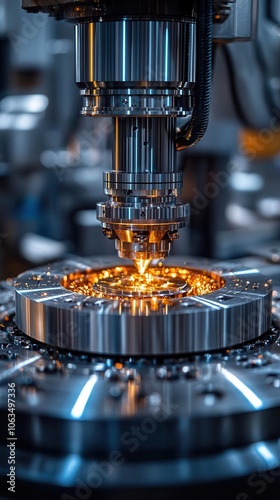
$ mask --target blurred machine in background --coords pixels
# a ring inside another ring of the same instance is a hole
[[[3,429],[13,430],[14,421],[7,429],[7,383],[16,397],[16,498],[59,498],[63,500],[105,498],[168,500],[174,494],[200,498],[245,500],[278,497],[280,457],[278,424],[280,375],[280,206],[279,183],[280,155],[280,8],[277,0],[255,2],[249,0],[213,1],[211,32],[213,78],[209,128],[196,147],[178,152],[176,169],[175,147],[198,142],[192,116],[205,128],[210,95],[207,89],[201,100],[197,91],[207,64],[199,66],[199,38],[194,31],[207,28],[201,7],[212,2],[124,1],[23,0],[24,12],[19,1],[0,0],[0,279],[0,398],[0,416]],[[149,219],[165,224],[161,242],[149,241],[145,252],[163,257],[172,241],[171,260],[151,266],[148,277],[137,275],[131,264],[116,259],[112,233],[121,256],[144,255]],[[125,59],[130,21],[136,31],[129,33],[134,47],[139,38],[142,58]],[[83,95],[83,114],[106,114],[98,119],[80,116],[81,102],[72,74],[76,52],[76,79]],[[147,71],[147,82],[127,88],[127,76]],[[122,40],[122,52],[111,67],[107,59]],[[143,67],[142,61],[151,61],[153,52],[160,55],[158,65]],[[94,52],[92,40],[105,44],[109,51]],[[106,198],[103,193],[102,174],[118,165],[117,171],[105,175]],[[107,76],[99,89],[93,72]],[[174,74],[188,78],[168,81],[169,65]],[[0,473],[6,482],[7,465],[0,465]],[[5,434],[0,449],[7,456]],[[112,77],[120,72],[121,86]],[[76,21],[76,48],[72,35]],[[183,191],[177,200],[183,174]],[[102,221],[105,238],[95,215]],[[154,141],[152,149],[144,134]]]
[[[65,23],[58,23],[44,15],[31,16],[22,10],[20,0],[12,3],[4,0],[1,4],[1,91],[0,119],[1,135],[1,222],[1,275],[14,274],[39,258],[41,262],[63,255],[66,251],[76,251],[84,254],[110,252],[105,237],[102,249],[87,248],[87,240],[84,233],[88,230],[87,209],[95,209],[96,202],[102,198],[102,171],[110,165],[111,157],[109,152],[111,123],[106,119],[94,124],[87,119],[80,120],[80,99],[72,77],[74,50],[73,27]],[[91,216],[90,229],[94,232],[95,218]]]

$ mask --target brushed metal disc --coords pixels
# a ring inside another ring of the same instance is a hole
[[[16,306],[16,321],[19,328],[29,336],[42,342],[62,348],[99,354],[133,356],[168,355],[207,351],[229,347],[257,338],[269,328],[271,323],[271,301],[272,291],[271,282],[256,269],[247,269],[237,264],[225,263],[211,263],[197,259],[166,259],[165,265],[185,267],[192,269],[216,273],[225,281],[225,285],[220,289],[206,295],[170,299],[167,306],[164,302],[154,311],[147,300],[136,309],[131,301],[108,300],[90,297],[75,293],[63,287],[61,283],[64,276],[80,271],[123,265],[119,259],[76,259],[56,263],[26,272],[19,276],[15,284]]]

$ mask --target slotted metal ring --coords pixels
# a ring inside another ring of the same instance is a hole
[[[135,308],[131,301],[105,300],[74,293],[63,287],[62,282],[64,276],[72,273],[123,265],[119,259],[78,259],[55,263],[49,266],[29,271],[19,276],[15,284],[16,304],[16,321],[19,328],[31,337],[45,343],[68,349],[108,355],[140,356],[155,355],[168,355],[215,350],[232,346],[249,341],[261,335],[271,326],[271,299],[272,293],[271,282],[256,269],[247,269],[238,265],[229,263],[209,263],[196,259],[167,259],[164,265],[186,267],[192,269],[216,273],[225,281],[225,285],[217,291],[204,295],[170,299],[167,304],[159,301],[159,307],[154,311],[149,300],[142,301],[141,306]]]

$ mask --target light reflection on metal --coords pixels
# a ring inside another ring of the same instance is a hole
[[[50,298],[51,297],[47,296],[46,297],[38,299],[37,300],[38,303],[45,302],[49,300]],[[51,298],[52,300],[57,299],[61,297],[61,294],[57,294],[59,295],[52,295]],[[72,294],[70,293],[68,294],[66,294],[70,296]]]
[[[224,368],[222,368],[221,371],[222,373],[229,382],[236,387],[248,401],[255,409],[260,409],[263,405],[263,403],[261,399],[245,384],[236,376],[235,375]]]
[[[137,397],[139,393],[139,386],[134,382],[136,381],[128,381],[127,386],[127,392],[125,397],[123,398],[122,403],[122,414],[128,416],[135,415],[137,412]]]
[[[83,387],[73,407],[71,412],[71,416],[76,419],[79,419],[83,414],[88,401],[93,390],[98,380],[98,376],[94,374],[86,383]]]
[[[9,369],[2,373],[0,377],[0,383],[3,383],[7,378],[7,380],[12,376],[18,372],[19,372],[24,368],[29,365],[34,363],[40,359],[42,355],[38,355],[28,359],[21,362]]]
[[[278,460],[276,456],[269,450],[267,446],[264,442],[261,442],[256,445],[256,447],[257,451],[265,461],[268,467],[269,466],[271,468],[277,467],[278,465]]]
[[[229,276],[234,274],[234,276],[242,275],[241,276],[243,277],[244,274],[244,270],[242,269],[240,270],[236,270],[235,267],[233,271],[225,272],[224,271],[223,276]],[[260,271],[257,269],[246,269],[246,275],[249,275],[258,273]]]

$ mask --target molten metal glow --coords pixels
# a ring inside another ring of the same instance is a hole
[[[191,270],[186,268],[159,266],[149,268],[148,272],[144,274],[138,274],[133,267],[125,266],[120,266],[112,268],[90,270],[87,272],[78,272],[64,277],[62,285],[73,292],[88,296],[115,300],[153,298],[156,300],[160,298],[178,298],[193,295],[202,295],[210,293],[222,287],[225,283],[217,274],[204,271]]]

